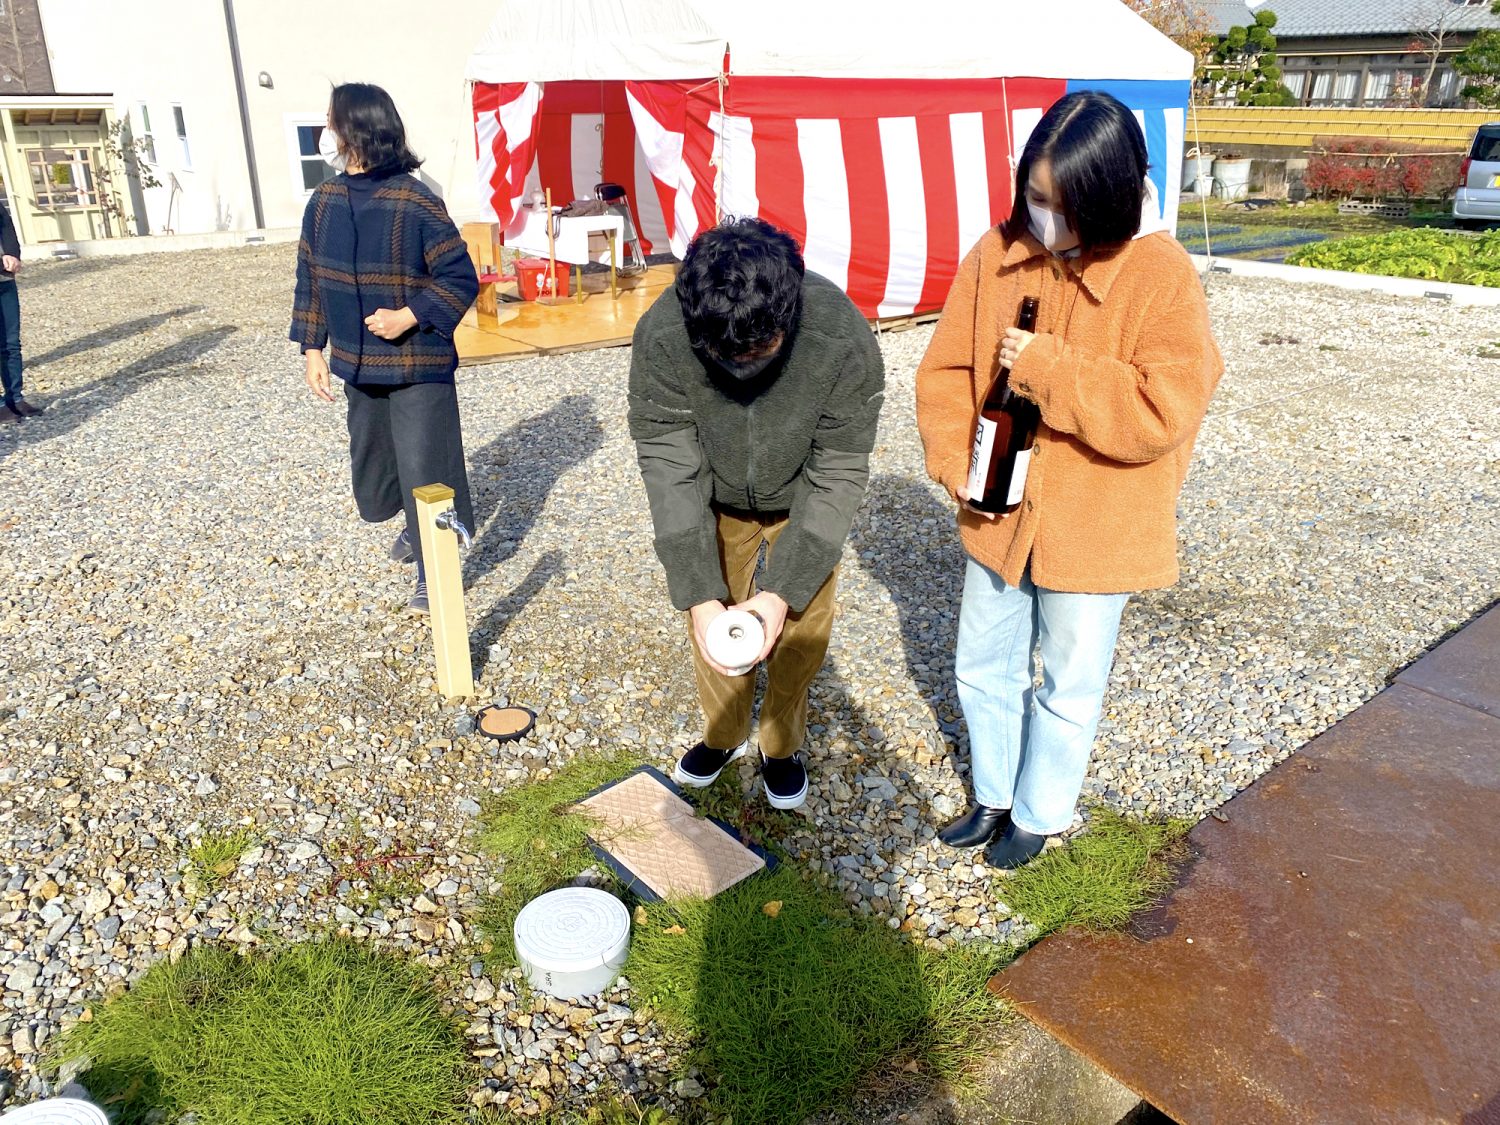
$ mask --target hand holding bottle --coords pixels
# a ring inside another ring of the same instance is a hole
[[[1000,343],[999,356],[1001,365],[1008,369],[1012,367],[1019,357],[1021,353],[1035,338],[1035,333],[1013,326],[1007,328]]]
[[[972,507],[969,503],[970,495],[966,486],[960,485],[956,491],[956,498],[965,509],[973,513],[991,521],[1008,518],[1012,513],[1011,511],[997,512],[989,512]]]

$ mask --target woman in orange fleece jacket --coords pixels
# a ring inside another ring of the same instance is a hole
[[[1196,435],[1224,365],[1210,329],[1202,286],[1190,259],[1167,232],[1140,235],[1147,171],[1146,143],[1131,111],[1108,94],[1082,91],[1055,103],[1030,135],[1017,170],[1018,195],[1009,219],[983,237],[963,262],[917,376],[917,416],[929,474],[959,501],[958,525],[968,558],[954,667],[970,740],[973,807],[938,833],[950,847],[989,846],[985,858],[1001,869],[1023,865],[1072,822],[1101,710],[1123,608],[1131,592],[1171,585],[1177,578],[1175,508]],[[966,487],[977,409],[1001,366],[1008,366],[1011,390],[1036,404],[1041,416],[1021,504],[1012,514],[997,517],[968,508]],[[1021,301],[1030,295],[1041,302],[1035,334],[1013,327]],[[1034,651],[1040,649],[1045,683],[1033,692]]]

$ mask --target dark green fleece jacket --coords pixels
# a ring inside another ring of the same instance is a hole
[[[801,320],[773,380],[751,398],[725,392],[690,345],[676,291],[667,290],[640,320],[635,332],[629,384],[629,422],[653,518],[656,551],[665,569],[672,604],[679,609],[728,596],[717,547],[713,505],[762,513],[788,512],[790,523],[778,540],[758,588],[779,594],[794,612],[802,611],[834,570],[865,488],[884,389],[883,362],[870,328],[848,297],[828,280],[805,274]]]

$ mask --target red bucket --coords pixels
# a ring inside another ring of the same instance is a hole
[[[519,258],[515,265],[520,293],[524,300],[534,301],[543,296],[555,296],[564,297],[569,295],[568,267],[562,263],[558,263],[556,275],[557,293],[551,291],[551,278],[548,260],[532,258]]]

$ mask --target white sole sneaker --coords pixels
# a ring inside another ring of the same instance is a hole
[[[695,788],[705,788],[713,784],[727,767],[745,756],[749,747],[748,738],[732,750],[722,766],[710,776],[701,776],[688,773],[683,769],[681,757],[674,764],[671,780],[680,785]]]
[[[804,782],[799,792],[790,796],[779,796],[773,793],[762,775],[762,785],[767,800],[771,807],[783,811],[797,809],[804,804],[810,787],[810,783],[807,777],[805,762],[803,762]],[[763,755],[763,762],[766,760]]]

